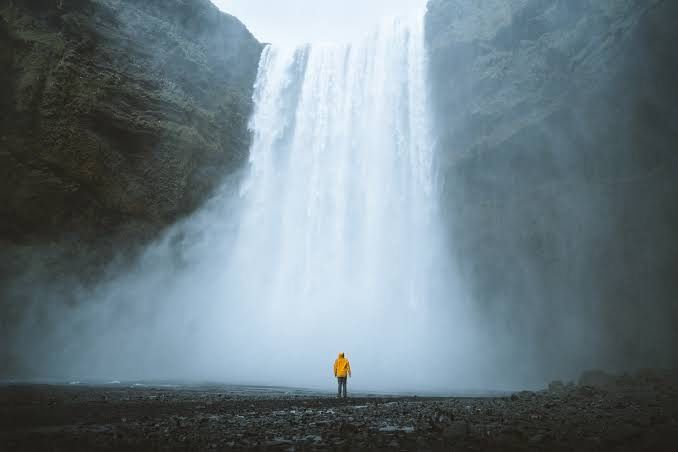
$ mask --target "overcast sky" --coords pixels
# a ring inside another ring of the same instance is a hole
[[[357,35],[362,35],[369,31],[385,16],[401,16],[414,14],[425,9],[426,0],[211,0],[221,9],[239,18],[260,41],[278,44],[293,44],[324,41],[335,42],[345,42]]]

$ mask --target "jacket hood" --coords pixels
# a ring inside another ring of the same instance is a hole
[[[338,358],[344,358],[344,354],[343,352],[338,354]]]

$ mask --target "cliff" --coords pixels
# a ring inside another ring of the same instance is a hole
[[[678,158],[675,151],[678,134],[678,54],[673,47],[678,34],[672,20],[678,13],[678,4],[668,1],[510,0],[430,0],[427,15],[427,40],[430,51],[430,70],[444,183],[444,200],[453,253],[458,256],[461,275],[492,335],[516,339],[502,358],[508,367],[521,369],[526,376],[563,374],[573,367],[602,366],[621,368],[648,365],[675,365],[678,361],[678,339],[674,327],[678,317],[675,301],[678,291]]]
[[[247,123],[251,108],[251,92],[262,47],[238,20],[221,12],[207,0],[10,0],[0,1],[0,144],[0,243],[15,245],[51,244],[66,241],[76,247],[83,243],[94,244],[99,249],[144,241],[172,222],[195,209],[223,179],[246,160],[249,142]]]

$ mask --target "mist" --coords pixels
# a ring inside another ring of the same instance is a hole
[[[260,2],[214,1],[222,10],[237,15],[264,45],[259,45],[233,17],[222,15],[210,22],[234,28],[215,40],[202,24],[190,24],[191,45],[172,44],[162,57],[149,50],[142,60],[161,79],[158,83],[129,81],[136,88],[114,97],[124,112],[136,106],[133,96],[159,86],[173,97],[142,106],[144,113],[163,112],[162,119],[132,116],[135,141],[117,139],[124,127],[113,121],[87,139],[102,153],[101,137],[114,136],[113,146],[150,149],[149,154],[99,159],[85,169],[113,166],[124,182],[99,204],[105,212],[122,203],[124,221],[137,215],[148,223],[168,224],[131,257],[121,249],[105,258],[104,270],[83,274],[68,254],[80,244],[79,230],[68,231],[47,247],[37,240],[19,278],[3,278],[7,375],[10,379],[201,381],[333,389],[332,362],[343,351],[353,367],[352,388],[365,391],[439,393],[540,388],[551,379],[575,379],[581,371],[597,367],[622,372],[644,367],[669,367],[676,364],[676,242],[675,126],[664,118],[675,118],[675,97],[667,94],[676,73],[675,56],[651,50],[669,34],[652,8],[615,3],[559,2],[551,9],[538,2],[437,0],[426,2]],[[226,46],[248,44],[246,57],[257,55],[256,75],[244,66],[220,81],[234,82],[222,106],[209,91],[200,91],[197,108],[182,90],[192,83],[203,87],[245,58]],[[168,122],[183,152],[171,154],[147,130]],[[112,15],[132,37],[138,27],[136,7],[121,5]],[[142,180],[125,179],[122,162],[156,162],[141,168]],[[172,37],[183,20],[180,14],[147,35]],[[227,55],[218,67],[199,72],[206,50]],[[229,166],[220,161],[223,148],[211,144],[215,136],[227,142]],[[204,147],[209,155],[190,160],[191,146]],[[119,54],[134,53],[134,40],[124,40]],[[94,93],[120,81],[112,75]],[[121,238],[139,225],[131,221]],[[93,176],[87,189],[101,181]],[[186,180],[198,179],[194,190]]]
[[[452,237],[450,254],[458,259],[459,278],[497,346],[496,370],[524,382],[574,377],[584,369],[601,368],[620,373],[646,368],[676,366],[676,298],[676,242],[675,128],[660,119],[676,117],[675,98],[665,81],[676,75],[676,53],[662,50],[672,33],[662,19],[675,13],[675,7],[661,2],[514,2],[498,0],[487,4],[450,0],[430,1],[426,32],[431,53],[431,78],[439,151],[444,178],[445,221]]]
[[[67,288],[67,300],[43,292],[17,329],[15,344],[25,372],[42,377],[211,381],[324,388],[331,384],[331,365],[338,352],[345,352],[354,366],[354,388],[384,391],[442,391],[496,388],[504,384],[488,371],[491,362],[478,354],[481,340],[467,301],[458,290],[442,224],[427,83],[427,68],[422,11],[415,16],[382,20],[371,33],[349,44],[317,44],[279,48],[274,45],[264,48],[254,89],[254,109],[249,127],[252,134],[249,163],[242,171],[229,177],[208,204],[151,244],[131,269],[111,267],[110,276],[92,289]]]

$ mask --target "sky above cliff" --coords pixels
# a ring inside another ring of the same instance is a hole
[[[292,45],[307,42],[345,42],[369,32],[384,16],[406,16],[425,11],[426,0],[267,0],[211,0],[222,10],[239,18],[260,41],[283,45]]]

